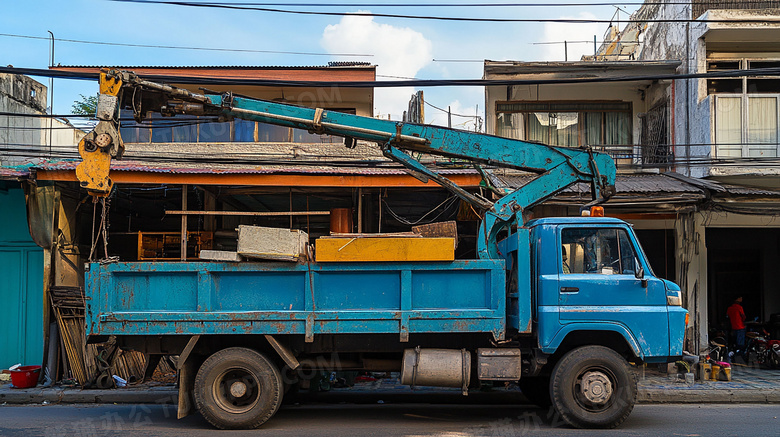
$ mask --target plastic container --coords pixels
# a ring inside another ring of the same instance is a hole
[[[720,373],[721,367],[717,365],[712,365],[711,370],[710,376],[710,380],[717,381],[719,373]]]
[[[36,386],[38,381],[41,369],[41,365],[36,365],[32,366],[22,366],[10,371],[12,384],[16,388],[32,388]]]
[[[712,367],[711,364],[707,363],[701,363],[700,361],[699,366],[699,379],[702,380],[710,380],[711,378]]]

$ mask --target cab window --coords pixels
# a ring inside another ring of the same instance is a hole
[[[562,243],[561,254],[561,273],[566,274],[581,274],[585,273],[610,275],[617,274],[634,274],[638,268],[639,264],[629,237],[625,229],[615,228],[571,228],[562,230],[561,239]]]

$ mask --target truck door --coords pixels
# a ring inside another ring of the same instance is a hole
[[[561,227],[560,237],[559,302],[559,319],[562,325],[573,323],[583,323],[609,325],[619,324],[628,329],[636,339],[646,356],[666,356],[669,352],[668,318],[665,286],[661,280],[652,276],[651,271],[632,233],[625,227],[604,225],[589,227]],[[646,286],[635,275],[640,266],[644,269]]]

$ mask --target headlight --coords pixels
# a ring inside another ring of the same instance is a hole
[[[680,306],[682,305],[680,292],[678,291],[671,291],[667,292],[667,305],[672,306]]]

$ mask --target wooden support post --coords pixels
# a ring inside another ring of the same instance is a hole
[[[216,211],[216,198],[214,194],[207,190],[204,190],[204,209],[208,211]],[[216,223],[217,216],[204,216],[204,231],[213,232],[217,230]]]
[[[181,218],[181,260],[184,261],[187,259],[187,238],[188,216],[183,214]],[[188,185],[183,183],[182,188],[182,210],[185,211],[187,210]]]
[[[357,193],[358,201],[357,210],[358,208],[357,215],[357,233],[360,233],[359,234],[363,232],[362,213],[362,193],[362,188],[359,187]]]

